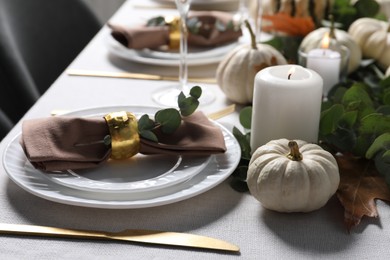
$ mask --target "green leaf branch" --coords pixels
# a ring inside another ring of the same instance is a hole
[[[159,129],[162,133],[167,134],[171,134],[175,132],[181,124],[182,118],[190,115],[195,112],[199,105],[199,99],[202,93],[202,89],[198,86],[195,86],[190,89],[189,96],[185,96],[183,92],[180,92],[178,99],[178,109],[174,108],[170,108],[159,110],[154,114],[154,120],[150,118],[147,114],[141,116],[138,122],[138,132],[141,137],[154,142],[159,142],[155,131]]]

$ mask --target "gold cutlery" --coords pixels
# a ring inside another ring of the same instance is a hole
[[[119,232],[113,232],[93,231],[72,229],[58,228],[46,226],[27,225],[17,224],[12,224],[0,223],[0,233],[6,234],[17,235],[42,236],[79,238],[84,239],[95,239],[116,240],[152,244],[172,246],[186,247],[204,249],[228,251],[235,252],[239,252],[239,247],[225,241],[209,237],[185,233],[148,230],[142,230],[130,229]]]
[[[235,112],[235,103],[217,111],[211,113],[207,115],[207,117],[213,120],[216,120],[226,116],[234,112]]]
[[[120,78],[129,79],[152,80],[161,80],[174,81],[178,81],[178,77],[172,76],[166,76],[150,74],[123,72],[100,71],[94,70],[72,69],[67,69],[66,72],[69,76],[76,76],[97,77]],[[215,78],[193,78],[189,77],[187,81],[199,83],[204,83],[215,84],[217,83]]]
[[[228,106],[217,111],[211,113],[207,115],[207,117],[213,120],[216,120],[235,112],[235,104],[231,104],[233,105]],[[51,111],[51,116],[55,116],[65,114],[69,112],[69,110],[57,109]]]

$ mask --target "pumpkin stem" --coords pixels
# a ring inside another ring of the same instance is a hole
[[[288,158],[294,161],[301,161],[303,158],[302,154],[300,153],[299,148],[297,142],[293,141],[289,141],[288,145],[290,149],[290,153],[288,154],[287,155]]]
[[[257,49],[256,38],[256,37],[252,29],[250,24],[249,24],[248,20],[246,20],[244,21],[246,26],[249,31],[251,39],[251,45],[252,49]]]
[[[331,13],[329,16],[329,18],[331,22],[330,30],[329,35],[330,38],[335,39],[336,39],[335,30],[335,26],[334,17]]]

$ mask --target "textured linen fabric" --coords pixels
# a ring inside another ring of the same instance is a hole
[[[19,187],[8,177],[3,165],[4,161],[0,159],[0,222],[39,225],[92,230],[117,231],[129,228],[150,229],[185,232],[219,238],[240,246],[240,254],[231,254],[219,252],[109,241],[0,235],[0,259],[94,259],[169,259],[223,260],[294,259],[300,260],[325,259],[367,260],[374,259],[390,259],[389,243],[390,239],[390,208],[388,204],[377,200],[379,218],[363,218],[362,223],[348,234],[343,224],[343,208],[334,196],[322,209],[309,213],[282,214],[266,210],[247,192],[237,192],[230,186],[231,178],[207,191],[192,198],[167,205],[147,208],[117,210],[80,207],[53,202],[36,196]],[[158,89],[170,84],[170,82],[129,80],[85,77],[73,77],[63,74],[38,102],[26,115],[24,119],[47,117],[53,109],[63,109],[76,110],[87,108],[117,105],[157,106],[150,97]],[[104,41],[111,31],[106,27],[70,67],[70,68],[119,71],[118,66],[123,70],[144,71],[150,73],[156,72],[156,66],[144,66],[111,57]],[[113,19],[119,22],[128,20],[135,22],[145,17],[152,17],[156,12],[169,14],[176,13],[172,10],[133,9],[128,1]],[[205,113],[212,112],[229,104],[220,89],[216,85],[200,84],[215,93],[216,99],[211,105],[200,107]],[[9,142],[22,131],[20,122],[5,138],[0,144],[0,154],[2,157]],[[238,112],[217,121],[231,130],[233,126],[239,126]],[[192,75],[207,75],[214,67],[210,66],[191,67],[189,71]],[[161,67],[160,73],[175,73],[177,69]]]

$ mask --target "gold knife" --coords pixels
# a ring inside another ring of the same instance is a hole
[[[0,233],[6,234],[17,235],[43,236],[58,237],[69,237],[87,239],[94,239],[117,240],[133,242],[173,246],[186,247],[202,249],[218,250],[235,252],[239,252],[239,247],[225,241],[209,237],[185,233],[150,230],[140,230],[130,229],[119,232],[113,232],[93,231],[70,229],[58,228],[46,226],[27,225],[19,224],[12,224],[0,223]]]
[[[178,77],[172,76],[166,76],[150,74],[123,72],[99,71],[94,70],[72,69],[67,69],[66,72],[69,76],[77,76],[98,77],[119,78],[130,79],[153,80],[157,80],[178,81]],[[188,78],[188,81],[193,82],[199,83],[203,83],[216,84],[217,83],[215,78]]]

